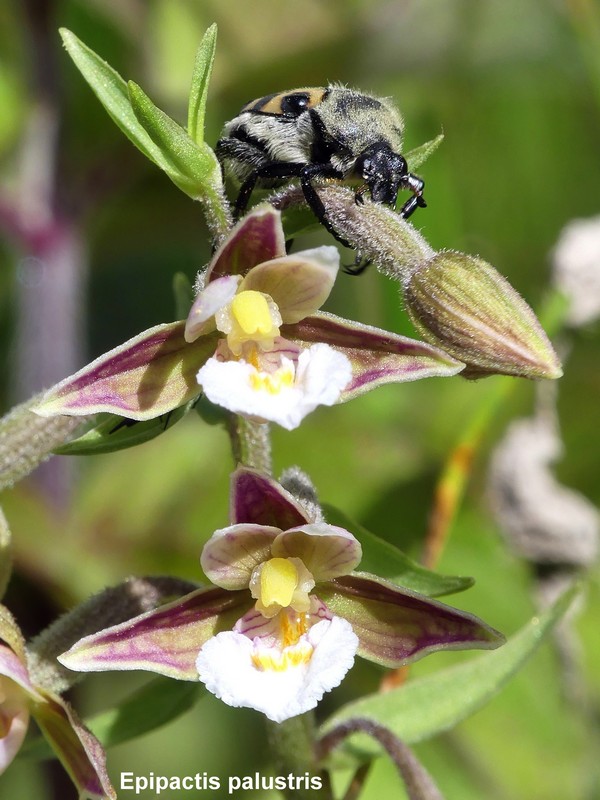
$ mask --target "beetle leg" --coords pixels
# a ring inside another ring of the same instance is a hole
[[[338,170],[330,165],[315,164],[305,165],[300,175],[301,187],[306,201],[318,220],[337,241],[344,246],[353,249],[352,245],[339,235],[332,226],[327,217],[325,208],[317,192],[312,183],[313,177],[338,178],[342,177]]]
[[[288,162],[272,162],[256,168],[246,179],[241,186],[234,208],[234,214],[236,219],[240,217],[245,211],[251,195],[258,181],[265,179],[283,179],[297,177],[301,175],[305,165],[300,163]]]
[[[423,197],[424,181],[411,173],[407,173],[402,182],[403,188],[407,188],[413,192],[413,196],[406,201],[400,210],[400,216],[405,219],[409,218],[413,214],[417,207],[423,208],[427,206],[426,202]]]

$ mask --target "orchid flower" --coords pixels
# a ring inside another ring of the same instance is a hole
[[[231,525],[215,532],[204,548],[200,561],[213,586],[199,589],[174,602],[82,639],[58,659],[68,668],[83,671],[144,669],[180,679],[204,681],[206,688],[231,706],[251,707],[279,722],[315,707],[325,692],[338,685],[353,663],[355,654],[389,667],[398,667],[438,649],[494,648],[503,642],[501,635],[475,617],[370,574],[356,571],[361,557],[361,546],[352,533],[339,527],[311,520],[303,506],[275,481],[249,468],[239,468],[232,476]]]
[[[59,695],[36,683],[29,671],[24,640],[18,627],[12,616],[4,606],[0,606],[0,638],[7,644],[0,644],[0,774],[6,769],[19,751],[27,731],[30,717],[33,717],[58,758],[66,769],[78,790],[80,798],[92,800],[114,800],[116,794],[110,783],[105,766],[105,754],[99,742],[81,722],[73,710]]]
[[[257,419],[275,421],[287,428],[294,428],[315,406],[347,401],[383,383],[410,381],[425,377],[455,375],[465,365],[433,346],[342,318],[319,310],[331,292],[339,267],[337,249],[326,246],[286,256],[280,213],[267,204],[255,208],[233,228],[209,265],[187,320],[155,326],[102,356],[49,390],[35,411],[42,416],[79,415],[108,412],[136,420],[152,419],[183,405],[203,392],[210,400],[230,410]]]

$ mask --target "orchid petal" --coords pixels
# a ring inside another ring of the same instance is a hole
[[[95,800],[116,800],[117,795],[110,782],[106,769],[106,756],[100,743],[92,733],[83,725],[69,705],[56,695],[46,692],[45,701],[34,708],[35,719],[42,732],[79,791],[79,796]]]
[[[313,313],[323,305],[332,290],[339,267],[339,252],[334,246],[323,246],[259,264],[248,273],[240,286],[240,290],[255,290],[270,295],[277,305],[284,323],[294,323]]]
[[[313,342],[324,342],[347,356],[352,366],[352,379],[342,392],[340,402],[349,400],[385,383],[410,381],[429,377],[454,375],[463,369],[464,365],[439,349],[425,343],[356,322],[351,322],[326,312],[319,312],[293,325],[281,327],[282,335],[308,345]]]
[[[84,415],[102,412],[109,412],[137,420],[151,419],[184,404],[200,393],[195,377],[198,369],[215,351],[217,340],[216,334],[203,337],[190,345],[184,338],[184,321],[157,325],[110,351],[52,388],[34,410],[41,416],[52,416],[57,414]]]
[[[240,467],[232,474],[231,483],[231,501],[230,514],[232,523],[253,523],[266,526],[273,526],[282,530],[303,525],[309,521],[305,511],[298,501],[276,481],[250,468]]]
[[[504,637],[473,615],[424,597],[415,592],[400,588],[366,573],[356,573],[317,587],[317,593],[333,614],[348,619],[360,641],[358,654],[379,664],[390,667],[397,667],[418,659],[431,652],[442,649],[492,649],[503,643]]]
[[[215,254],[208,269],[206,277],[207,283],[225,275],[243,275],[258,264],[285,255],[285,240],[279,212],[267,204],[261,204],[255,208],[234,226],[227,238]]]
[[[224,276],[209,283],[198,295],[193,304],[186,321],[184,335],[186,342],[190,343],[196,340],[199,336],[210,332],[215,329],[214,314],[232,300],[238,289],[240,281],[240,276]]]
[[[240,615],[240,607],[252,603],[248,593],[226,592],[219,588],[210,587],[195,591],[178,600],[82,639],[67,652],[58,657],[59,662],[76,671],[147,670],[182,680],[197,680],[195,661],[200,647],[219,630],[230,628]]]
[[[247,589],[253,570],[259,565],[270,558],[272,544],[277,535],[281,533],[280,529],[245,523],[230,526],[216,531],[204,546],[201,557],[201,566],[208,579],[218,586],[229,591]]]
[[[320,621],[309,630],[294,647],[303,648],[304,656],[300,663],[280,669],[259,669],[253,659],[258,654],[268,652],[269,648],[257,640],[253,641],[244,635],[233,631],[224,632],[210,640],[201,650],[197,660],[198,672],[207,689],[229,705],[236,707],[250,707],[262,712],[271,720],[280,722],[314,708],[326,692],[339,685],[353,663],[358,642],[350,625],[340,618]],[[272,648],[276,656],[282,652]]]
[[[342,528],[323,523],[316,523],[285,531],[276,538],[272,548],[272,556],[287,558],[297,557],[302,561],[317,582],[329,580],[350,573],[360,562],[362,555],[361,545],[353,535]]]

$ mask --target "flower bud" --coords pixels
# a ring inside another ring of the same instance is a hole
[[[559,378],[562,372],[556,353],[532,310],[506,280],[491,265],[479,258],[457,252],[442,251],[421,264],[406,280],[404,286],[405,301],[414,324],[427,341],[442,348],[448,353],[467,364],[467,368],[461,373],[466,377],[476,378],[492,374],[505,374],[531,378]]]

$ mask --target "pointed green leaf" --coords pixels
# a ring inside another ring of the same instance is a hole
[[[109,115],[122,131],[142,153],[165,171],[169,172],[170,165],[136,117],[130,103],[127,84],[117,72],[71,32],[63,28],[60,33],[67,51]]]
[[[71,32],[62,28],[60,32],[66,48],[78,68],[112,119],[141,152],[163,170],[180,189],[193,198],[197,199],[208,194],[214,197],[219,193],[222,181],[218,161],[209,146],[199,147],[181,127],[151,102],[138,86],[133,90],[136,99],[132,105],[131,88],[117,72]]]
[[[117,707],[109,710],[94,718],[90,723],[90,728],[107,748],[130,740],[154,730],[175,719],[190,709],[197,697],[206,691],[203,684],[166,679],[161,677],[151,681],[133,694]]]
[[[360,571],[371,573],[387,580],[401,587],[408,588],[430,597],[436,597],[464,591],[473,585],[474,579],[466,577],[445,576],[426,569],[414,561],[393,545],[377,536],[346,516],[341,510],[324,503],[323,508],[328,522],[346,529],[353,533],[359,540],[363,549],[363,557],[359,566]]]
[[[566,592],[546,613],[533,619],[501,648],[458,665],[407,683],[397,689],[369,696],[348,704],[326,722],[322,732],[330,730],[343,721],[353,718],[368,718],[386,727],[408,744],[424,740],[449,729],[485,705],[525,663],[568,609],[577,591],[575,587]],[[348,749],[360,758],[370,758],[379,752],[376,745],[365,736],[351,738]]]
[[[134,420],[113,414],[102,415],[102,419],[80,436],[53,450],[54,454],[65,455],[94,455],[112,452],[125,449],[139,445],[156,438],[170,428],[185,416],[192,406],[192,402],[149,420]]]
[[[417,170],[419,167],[439,147],[444,138],[444,134],[440,134],[432,140],[428,141],[404,154],[406,160],[410,171]]]
[[[220,181],[220,169],[213,151],[207,145],[199,146],[178,123],[157,107],[136,83],[129,81],[128,87],[131,106],[136,117],[153,142],[160,150],[163,162],[162,166],[177,186],[192,198],[197,198],[205,194],[206,186],[210,185],[213,189],[217,173]]]
[[[217,32],[217,25],[213,24],[207,29],[197,50],[188,105],[188,132],[191,138],[198,144],[202,144],[204,140],[204,121],[209,82],[215,55]]]

